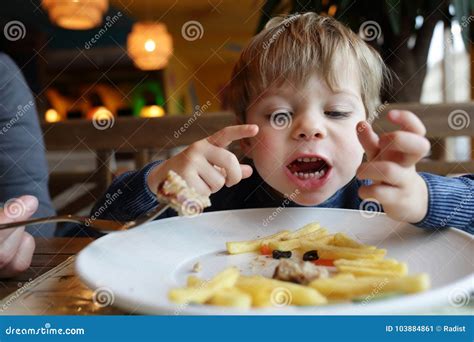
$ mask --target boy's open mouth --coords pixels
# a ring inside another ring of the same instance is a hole
[[[313,156],[307,156],[297,158],[287,165],[287,167],[291,173],[299,178],[304,179],[317,178],[315,179],[321,178],[327,173],[331,166],[323,159],[319,157]]]

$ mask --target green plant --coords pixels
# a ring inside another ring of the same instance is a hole
[[[473,37],[473,25],[469,25],[474,19],[474,0],[382,0],[376,1],[362,0],[267,0],[262,7],[262,14],[257,31],[261,30],[269,19],[276,15],[312,11],[320,14],[331,15],[348,26],[354,31],[359,33],[364,27],[364,23],[372,22],[372,28],[380,31],[374,39],[366,39],[367,42],[377,49],[389,67],[398,77],[394,84],[394,89],[384,94],[384,100],[391,102],[398,102],[419,101],[426,71],[426,67],[429,48],[435,25],[440,21],[444,22],[446,26],[450,26],[453,20],[457,20],[461,26],[461,31],[467,50],[472,45]]]

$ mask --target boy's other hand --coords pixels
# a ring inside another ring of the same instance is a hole
[[[361,179],[372,179],[373,185],[363,186],[359,189],[359,196],[364,199],[375,199],[382,205],[387,215],[396,220],[414,223],[421,221],[426,215],[428,208],[428,190],[426,184],[422,178],[416,171],[416,163],[424,157],[430,150],[430,143],[425,137],[426,129],[418,117],[409,111],[393,110],[388,113],[389,120],[402,128],[400,130],[383,134],[379,136],[375,133],[368,122],[359,122],[357,126],[358,137],[367,155],[367,162],[363,162],[357,170],[357,177]]]
[[[0,233],[0,278],[6,278],[14,276],[24,271],[30,266],[35,246],[35,242],[33,238],[29,233],[25,232],[24,227],[1,230]],[[35,212],[38,206],[38,202],[37,197],[26,195],[18,198],[10,202],[7,202],[4,208],[0,208],[0,223],[7,223],[26,220]]]
[[[150,173],[147,180],[149,188],[155,193],[160,182],[164,180],[169,170],[174,170],[186,181],[189,186],[193,187],[200,193],[207,196],[218,191],[225,185],[229,187],[239,183],[242,179],[250,177],[252,173],[252,169],[250,165],[240,164],[238,158],[231,152],[224,148],[231,144],[235,140],[256,136],[258,132],[258,125],[242,125],[228,126],[208,137],[198,141],[188,146],[185,150],[154,168]]]

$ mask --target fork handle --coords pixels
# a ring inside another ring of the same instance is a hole
[[[65,222],[69,222],[83,224],[87,224],[91,227],[99,228],[105,230],[122,230],[124,224],[123,222],[119,222],[107,220],[93,219],[93,220],[88,217],[83,217],[71,215],[64,215],[62,216],[55,216],[40,218],[33,219],[2,224],[0,224],[0,230],[20,227],[35,224],[46,223]]]

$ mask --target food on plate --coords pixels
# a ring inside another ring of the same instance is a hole
[[[281,260],[275,269],[273,276],[274,279],[296,283],[305,285],[309,283],[313,280],[320,278],[325,278],[329,277],[329,271],[324,267],[317,266],[310,262],[302,261],[297,262],[292,260],[288,260],[284,259],[286,260]]]
[[[211,205],[209,197],[201,195],[193,188],[188,186],[185,180],[179,176],[176,172],[170,170],[167,175],[164,181],[159,184],[157,191],[157,197],[159,201],[168,202],[173,209],[181,216],[192,216],[200,213],[207,207]]]
[[[407,263],[399,262],[393,259],[389,259],[375,260],[365,259],[353,260],[339,259],[333,262],[339,272],[351,273],[357,276],[385,276],[390,277],[405,276],[408,270]]]
[[[202,266],[200,262],[196,262],[193,266],[192,268],[192,272],[197,273],[199,273],[201,271],[202,267]]]
[[[277,263],[273,272],[273,279],[259,275],[242,275],[236,268],[228,268],[208,281],[189,275],[186,288],[170,290],[169,299],[176,303],[195,303],[243,308],[293,305],[301,306],[324,305],[330,303],[343,301],[366,302],[396,295],[410,294],[427,290],[430,286],[429,276],[424,273],[409,275],[407,264],[391,258],[385,258],[387,250],[358,242],[344,233],[331,234],[317,223],[310,223],[295,231],[286,230],[267,236],[252,240],[227,242],[226,247],[229,255],[245,253],[257,253],[259,257]]]
[[[253,276],[240,276],[236,284],[236,286],[241,290],[251,295],[253,307],[258,307],[294,305],[307,306],[327,304],[327,299],[323,296],[315,289],[310,287],[279,280],[267,278],[259,275]]]
[[[273,249],[272,254],[273,259],[282,259],[282,258],[286,259],[291,258],[292,254],[292,252],[290,251],[286,251],[274,250]]]
[[[231,254],[235,254],[246,253],[252,252],[259,251],[262,246],[268,245],[271,241],[275,240],[279,240],[288,235],[290,232],[286,230],[267,237],[254,240],[235,242],[226,242],[227,251]]]
[[[221,272],[209,281],[203,281],[196,286],[176,289],[171,290],[169,294],[169,298],[176,303],[204,303],[210,299],[216,292],[222,289],[229,288],[234,286],[239,276],[239,272],[236,268],[232,267]]]
[[[423,291],[428,289],[430,285],[428,274],[423,273],[417,275],[397,277],[368,277],[342,278],[332,277],[334,278],[317,279],[310,283],[309,286],[316,289],[327,298],[331,300],[349,300],[361,296],[366,296],[369,301],[371,296],[378,294],[397,292],[402,294],[407,293],[414,293]]]

